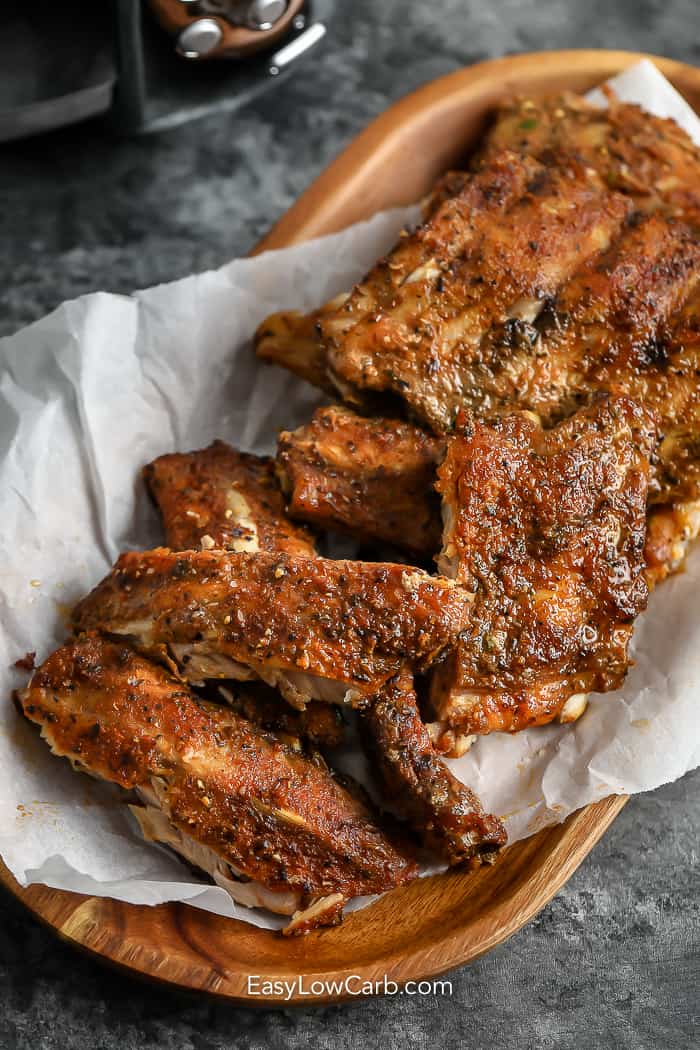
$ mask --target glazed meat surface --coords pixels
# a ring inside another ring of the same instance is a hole
[[[460,193],[441,202],[428,221],[412,234],[402,237],[391,253],[376,265],[337,311],[323,312],[316,320],[327,356],[327,371],[345,400],[372,405],[376,399],[403,402],[411,414],[437,431],[450,427],[469,390],[467,378],[482,339],[494,325],[502,325],[510,318],[532,321],[546,300],[585,260],[605,249],[624,222],[630,208],[629,200],[608,191],[596,174],[575,164],[560,168],[547,168],[532,159],[503,153],[493,164],[468,180]]]
[[[546,161],[562,153],[574,154],[586,165],[598,171],[610,187],[633,197],[636,206],[647,211],[660,209],[668,216],[684,216],[696,224],[700,221],[700,150],[674,121],[653,116],[635,105],[621,102],[610,93],[608,109],[600,108],[573,94],[541,99],[512,99],[501,107],[480,155],[481,162],[488,164],[505,149]]]
[[[349,296],[347,292],[341,294],[318,309],[307,314],[292,310],[275,313],[266,318],[257,329],[254,340],[256,354],[264,361],[282,366],[301,378],[333,395],[335,389],[327,374],[325,350],[320,337],[320,320],[325,317],[335,317]]]
[[[222,441],[216,441],[204,450],[163,455],[144,468],[144,478],[163,518],[167,546],[175,550],[221,548],[237,552],[249,552],[272,549],[300,555],[314,553],[313,538],[307,530],[286,518],[284,499],[277,482],[273,460],[237,451]]]
[[[700,282],[700,239],[684,224],[666,221],[655,215],[628,225],[607,251],[585,265],[556,294],[533,324],[514,321],[490,332],[472,372],[471,392],[465,405],[483,415],[516,405],[537,412],[547,425],[571,413],[596,390],[614,387],[630,396],[650,393],[661,415],[668,400],[665,388],[678,386],[676,375],[667,374],[666,348],[673,340],[673,319]]]
[[[643,555],[649,455],[655,430],[648,414],[632,401],[621,399],[595,404],[547,432],[525,413],[506,416],[491,425],[472,418],[461,420],[461,431],[450,441],[438,480],[445,516],[444,544],[438,565],[475,595],[470,629],[432,677],[431,699],[437,720],[448,730],[477,735],[495,730],[515,731],[556,718],[571,698],[575,711],[581,706],[578,694],[591,690],[604,691],[620,686],[627,669],[627,647],[635,618],[647,601]]]
[[[397,848],[379,827],[366,804],[339,785],[319,759],[314,761],[250,724],[231,710],[199,699],[176,679],[123,644],[115,644],[96,637],[83,637],[59,649],[38,669],[20,699],[25,716],[42,727],[42,734],[55,754],[69,758],[75,767],[137,794],[141,803],[133,809],[146,835],[175,848],[193,864],[209,871],[215,881],[243,903],[262,904],[286,915],[311,905],[322,920],[336,921],[343,901],[357,894],[380,892],[414,877],[418,869],[408,853]]]
[[[78,630],[94,629],[134,640],[145,653],[171,660],[191,683],[213,678],[259,678],[279,688],[289,701],[301,705],[312,699],[361,704],[401,669],[424,670],[456,639],[468,614],[471,596],[452,582],[402,565],[295,557],[279,553],[235,554],[218,551],[187,551],[178,554],[164,549],[123,554],[108,577],[76,607],[74,618]]]
[[[444,452],[444,441],[400,420],[362,417],[346,408],[332,406],[316,410],[310,422],[294,431],[280,433],[278,449],[278,470],[289,499],[289,513],[321,529],[345,532],[364,540],[386,542],[420,558],[432,557],[439,548],[441,535],[439,501],[434,491],[437,463]]]
[[[283,497],[275,477],[273,460],[239,452],[218,440],[203,451],[162,456],[144,469],[145,478],[162,513],[168,546],[175,550],[199,549],[206,537],[217,547],[236,551],[259,549],[311,555],[315,553],[311,535],[303,527],[294,525],[286,516]],[[245,689],[227,690],[225,698],[237,711],[267,730],[296,736],[318,747],[335,747],[341,743],[344,725],[340,712],[313,700],[303,711],[295,710],[267,685],[250,683]]]
[[[478,858],[484,860],[491,859],[506,840],[505,828],[498,818],[485,812],[473,792],[454,777],[436,752],[428,732],[420,717],[416,696],[410,676],[400,675],[392,679],[362,715],[364,737],[385,794],[418,831],[427,845],[453,865]]]
[[[337,706],[312,700],[301,710],[293,707],[274,690],[261,682],[247,682],[243,684],[218,687],[216,697],[221,698],[237,712],[266,731],[305,742],[314,748],[331,749],[340,746],[343,740],[345,724],[341,710]]]

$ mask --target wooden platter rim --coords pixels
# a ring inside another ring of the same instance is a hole
[[[332,218],[353,195],[359,181],[365,179],[367,168],[379,169],[407,122],[419,120],[424,127],[428,127],[436,115],[450,105],[458,108],[480,88],[485,96],[505,96],[533,76],[532,69],[537,68],[537,80],[544,84],[550,79],[585,77],[593,86],[643,60],[649,60],[683,94],[690,90],[700,98],[700,69],[679,61],[641,52],[599,49],[571,49],[565,50],[533,52],[491,59],[463,68],[429,82],[395,102],[372,121],[320,174],[253,249],[252,255],[293,245],[338,230]],[[402,204],[415,203],[414,198],[395,202]],[[363,217],[368,218],[374,211],[370,209]]]
[[[351,975],[362,981],[379,981],[386,974],[401,988],[409,981],[434,980],[467,961],[474,961],[516,933],[542,910],[574,873],[628,801],[629,795],[613,795],[575,811],[562,824],[550,826],[509,848],[496,865],[508,865],[512,851],[527,843],[532,847],[543,835],[554,834],[556,841],[546,858],[555,862],[556,872],[548,881],[543,892],[532,894],[530,876],[508,902],[510,915],[508,922],[495,924],[490,921],[492,909],[502,910],[502,902],[481,913],[471,930],[488,927],[477,940],[478,947],[465,958],[463,929],[457,926],[430,947],[441,962],[426,962],[425,950],[387,954],[375,963],[357,965],[350,961],[343,968],[330,971],[312,968],[293,975],[303,977],[307,981],[340,981]],[[121,972],[147,981],[251,1007],[313,1007],[368,998],[368,994],[321,994],[306,998],[297,993],[288,999],[265,997],[251,994],[246,987],[247,978],[256,963],[244,970],[227,973],[225,980],[208,988],[182,974],[176,982],[162,972],[169,956],[163,955],[138,968],[132,959],[119,958],[118,953],[103,951],[95,927],[73,919],[84,905],[108,908],[115,903],[122,909],[148,917],[155,910],[147,905],[131,905],[50,888],[40,884],[21,887],[0,858],[0,883],[22,902],[29,912],[61,940]],[[194,907],[173,903],[158,906],[158,910],[186,909],[203,920],[215,919],[228,928],[231,937],[251,931],[249,924],[235,919],[225,919]],[[66,907],[68,919],[60,924],[50,913],[57,902]],[[273,931],[257,930],[256,934],[279,944],[290,944]],[[332,936],[333,929],[306,936],[305,941],[311,945],[316,938]],[[272,971],[260,974],[263,979],[281,979],[292,974],[279,975]],[[361,912],[346,917],[345,924],[352,923]],[[435,876],[430,880],[417,880],[421,883],[440,880],[443,876]]]
[[[210,959],[201,945],[193,946],[185,937],[177,946],[183,960],[191,953],[191,968],[159,952],[157,924],[164,915],[180,938],[182,923],[205,932],[215,930],[229,945],[248,940],[274,960],[264,976],[282,973],[283,955],[296,956],[297,970],[286,968],[282,977],[302,972],[311,979],[337,980],[350,973],[372,980],[388,973],[400,986],[411,980],[431,979],[480,956],[516,932],[545,906],[582,862],[628,800],[624,794],[603,799],[570,815],[562,824],[545,828],[510,847],[488,874],[492,883],[522,864],[522,879],[505,901],[496,899],[471,920],[460,915],[427,943],[408,948],[388,948],[380,958],[358,963],[351,959],[332,969],[306,969],[298,941],[283,941],[277,934],[184,905],[138,906],[61,891],[41,885],[20,886],[0,859],[0,881],[31,913],[65,941],[120,970],[155,982],[251,1006],[323,1005],[363,997],[346,994],[325,994],[308,998],[296,994],[288,1000],[252,995],[246,989],[247,976],[261,961],[251,956],[235,970]],[[497,97],[534,81],[542,85],[567,81],[597,83],[643,58],[649,58],[683,93],[690,92],[700,105],[700,70],[672,60],[626,51],[571,50],[533,53],[491,60],[457,71],[421,87],[383,112],[333,161],[277,223],[251,254],[282,248],[336,230],[391,204],[412,203],[417,195],[376,203],[370,194],[357,193],[401,147],[401,135],[411,123],[423,132],[447,116],[452,120],[470,100],[492,106]],[[390,898],[409,901],[427,894],[436,900],[462,887],[461,906],[469,898],[470,879],[480,879],[484,888],[487,876],[451,873],[394,890],[369,907],[349,916],[339,931],[361,930]],[[333,938],[346,935],[331,928],[302,938],[308,957],[333,943]],[[119,939],[133,920],[152,938],[148,944]],[[109,919],[117,928],[110,944],[102,927]]]

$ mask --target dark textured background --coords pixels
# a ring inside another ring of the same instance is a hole
[[[600,46],[646,50],[697,63],[700,55],[700,7],[697,0],[495,0],[485,2],[382,0],[343,0],[324,51],[278,91],[237,114],[219,115],[146,140],[116,141],[91,125],[0,149],[1,332],[11,332],[70,297],[98,289],[125,292],[219,264],[247,250],[350,139],[390,102],[423,82],[481,58],[543,48]],[[454,1046],[538,1050],[553,1047],[684,1050],[696,1044],[699,939],[697,853],[699,772],[649,795],[633,799],[577,874],[533,924],[482,960],[453,975],[453,997],[381,1000],[319,1011],[253,1012],[185,998],[119,977],[69,950],[29,919],[12,899],[0,893],[0,1049],[211,1050],[218,1048],[401,1046]]]

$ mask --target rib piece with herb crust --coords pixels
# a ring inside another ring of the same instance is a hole
[[[145,479],[162,514],[167,545],[174,550],[225,548],[231,550],[277,550],[310,555],[315,553],[311,536],[304,527],[294,525],[286,516],[282,494],[274,475],[274,462],[269,459],[239,452],[219,440],[206,449],[188,453],[163,455],[144,468]],[[293,709],[278,693],[261,683],[250,683],[244,688],[220,690],[218,694],[236,710],[264,729],[298,737],[316,747],[335,747],[341,743],[344,726],[341,713],[320,702],[310,702],[303,711]]]
[[[73,620],[78,631],[94,629],[133,640],[144,653],[172,662],[187,680],[196,683],[209,678],[261,679],[277,687],[290,702],[302,706],[310,699],[361,704],[379,691],[382,685],[402,669],[425,670],[456,640],[468,616],[471,596],[453,582],[402,565],[297,557],[280,553],[233,554],[221,551],[177,552],[158,550],[123,554],[109,575],[76,608]]]
[[[559,166],[546,167],[530,158],[504,153],[466,182],[460,192],[443,200],[425,223],[413,233],[403,236],[389,255],[378,262],[336,310],[320,310],[315,320],[326,357],[326,371],[345,401],[358,404],[403,404],[414,417],[438,431],[449,428],[469,391],[467,377],[487,331],[511,318],[533,321],[550,295],[587,259],[605,249],[624,222],[631,206],[624,196],[610,192],[596,173],[568,159]]]
[[[470,392],[464,406],[485,415],[518,407],[536,412],[547,426],[571,413],[599,390],[614,391],[632,397],[639,397],[656,409],[664,429],[676,399],[668,395],[679,385],[666,357],[678,313],[700,285],[700,237],[684,223],[666,220],[656,214],[628,223],[606,252],[587,262],[556,293],[533,324],[514,320],[491,331],[470,371]]]
[[[277,463],[282,486],[289,499],[289,514],[321,529],[345,532],[364,540],[387,542],[420,558],[433,557],[440,545],[440,509],[434,486],[437,464],[444,451],[444,441],[408,423],[395,419],[363,417],[344,407],[330,406],[317,409],[311,421],[292,432],[282,432],[279,437]]]
[[[628,664],[627,649],[635,617],[645,607],[648,593],[643,559],[649,455],[655,432],[653,420],[643,408],[628,399],[609,399],[585,409],[548,431],[527,414],[512,414],[490,424],[464,416],[439,471],[438,489],[442,495],[446,526],[439,567],[472,593],[474,601],[469,629],[431,678],[431,703],[436,719],[448,736],[517,730],[560,717],[567,720],[580,714],[583,693],[614,689],[622,683]]]
[[[319,757],[312,760],[273,736],[262,732],[232,711],[194,696],[180,681],[127,646],[86,635],[54,652],[36,672],[19,698],[25,716],[41,726],[42,735],[55,754],[69,758],[74,767],[135,793],[139,802],[131,807],[147,839],[168,845],[192,865],[205,871],[238,902],[294,916],[285,932],[293,933],[340,920],[343,904],[352,896],[381,892],[415,877],[418,869],[409,850],[383,833],[366,803],[335,780]]]
[[[696,225],[700,222],[700,149],[675,121],[655,116],[636,105],[622,102],[607,89],[608,108],[602,108],[572,93],[538,99],[512,98],[499,108],[494,125],[487,136],[476,162],[487,165],[504,150],[538,158],[546,163],[561,152],[575,155],[586,165],[596,170],[610,187],[633,198],[636,207],[647,212],[659,210],[668,216],[683,217]]]
[[[167,545],[174,550],[223,548],[231,551],[244,552],[273,549],[300,555],[315,553],[313,538],[307,529],[293,523],[286,517],[284,499],[275,476],[275,467],[272,459],[241,452],[221,441],[216,441],[207,448],[194,452],[165,454],[144,467],[143,474],[148,487],[162,515]]]
[[[419,832],[424,843],[454,866],[467,862],[492,860],[506,841],[505,827],[497,817],[485,813],[477,796],[453,776],[435,750],[429,733],[421,718],[411,676],[401,673],[389,682],[362,715],[363,739],[374,760],[373,769],[379,776],[385,795]]]
[[[312,700],[301,710],[293,707],[274,690],[262,682],[249,682],[217,686],[218,695],[238,713],[264,730],[281,736],[300,740],[313,748],[330,749],[340,746],[344,736],[345,723],[340,707]]]

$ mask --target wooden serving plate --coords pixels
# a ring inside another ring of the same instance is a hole
[[[259,975],[261,982],[303,977],[306,989],[314,980],[338,982],[354,974],[353,990],[365,981],[382,982],[385,976],[398,984],[432,977],[479,957],[514,933],[541,910],[581,863],[627,801],[623,795],[602,800],[571,815],[563,824],[545,829],[508,848],[494,866],[471,873],[452,872],[417,881],[386,894],[369,907],[348,916],[341,926],[292,939],[185,905],[137,906],[50,889],[39,884],[22,889],[0,860],[0,881],[38,917],[63,939],[135,975],[251,1005],[328,1003],[355,996],[330,991],[311,997],[297,993],[289,1000],[250,994],[248,975]],[[277,249],[340,229],[385,208],[414,202],[423,196],[442,172],[459,164],[478,137],[495,102],[510,92],[540,95],[566,89],[584,92],[646,56],[614,51],[570,51],[533,54],[485,62],[430,83],[390,108],[369,126],[312,185],[255,250]],[[653,57],[654,63],[700,113],[700,69]]]

